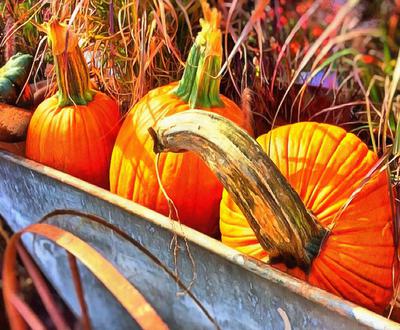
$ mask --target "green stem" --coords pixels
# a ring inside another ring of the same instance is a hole
[[[66,25],[54,20],[48,24],[49,43],[52,47],[58,86],[59,90],[58,94],[60,107],[75,105],[87,105],[93,98],[95,91],[91,89],[89,71],[83,54],[78,44],[78,39],[74,32],[70,31]]]
[[[201,20],[202,29],[198,35],[189,53],[185,69],[182,77],[177,87],[173,92],[183,100],[189,104],[191,108],[201,108],[205,109],[213,107],[221,107],[224,105],[220,97],[220,82],[221,78],[218,74],[221,68],[222,48],[222,39],[220,30],[216,27],[219,19],[219,13],[215,10],[209,12],[209,21],[205,20]]]

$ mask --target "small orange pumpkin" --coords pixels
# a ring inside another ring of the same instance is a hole
[[[216,9],[212,10],[202,1],[205,16],[205,20],[201,20],[202,30],[197,37],[189,55],[183,76],[179,84],[174,83],[152,90],[137,103],[127,116],[118,135],[113,152],[110,170],[110,187],[112,192],[166,215],[169,215],[169,205],[159,186],[156,175],[155,155],[152,150],[152,141],[148,133],[148,128],[166,116],[193,108],[199,108],[223,115],[250,131],[250,124],[248,116],[232,101],[219,94],[220,78],[216,78],[221,67],[222,48],[221,43],[221,33],[218,27],[220,16]],[[181,222],[204,233],[211,235],[216,235],[218,231],[219,207],[222,191],[222,186],[214,175],[197,155],[193,153],[160,156],[158,168],[161,180],[163,186],[175,205]]]
[[[56,20],[52,20],[48,25],[48,38],[51,45],[55,63],[59,92],[41,103],[36,110],[31,120],[27,133],[26,156],[31,159],[60,170],[107,189],[109,185],[109,168],[112,150],[120,124],[120,116],[117,103],[108,96],[98,91],[91,89],[88,68],[82,53],[78,45],[78,37],[64,24],[60,23]]]

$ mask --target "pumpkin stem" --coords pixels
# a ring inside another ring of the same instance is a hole
[[[268,251],[272,261],[281,260],[289,267],[299,266],[306,271],[310,269],[312,261],[318,253],[326,232],[308,211],[299,197],[276,166],[256,141],[234,123],[219,115],[201,110],[189,110],[165,118],[159,121],[154,128],[149,129],[150,134],[154,141],[154,151],[158,153],[167,151],[178,152],[189,150],[198,153],[216,175],[242,211],[264,249]]]
[[[57,19],[52,19],[46,26],[49,44],[52,48],[59,91],[59,107],[74,105],[85,105],[92,100],[95,93],[90,84],[89,70],[82,52],[78,44],[78,38],[76,34],[68,28],[67,24],[59,23]]]
[[[205,18],[199,20],[202,28],[198,34],[194,43],[189,53],[185,69],[182,77],[177,87],[173,92],[190,105],[191,109],[197,107],[201,108],[222,107],[223,105],[219,92],[221,78],[217,76],[221,68],[222,56],[222,36],[219,28],[220,14],[216,8],[211,9],[205,1],[201,1]]]

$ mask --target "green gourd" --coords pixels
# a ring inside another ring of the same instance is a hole
[[[28,79],[33,60],[32,56],[28,54],[17,53],[17,54],[11,57],[4,66],[0,68],[0,102],[13,105],[16,104],[17,99],[23,88],[24,91],[20,99],[19,105],[27,105],[33,101],[33,97],[28,83],[24,90],[24,86],[27,79]]]

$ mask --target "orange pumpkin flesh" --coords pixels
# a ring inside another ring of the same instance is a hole
[[[216,11],[211,11],[205,7],[205,15],[208,21],[203,21],[203,30],[197,38],[189,56],[187,66],[180,83],[174,83],[152,90],[137,103],[127,116],[118,135],[113,152],[110,170],[110,191],[154,210],[165,215],[169,215],[169,205],[159,186],[156,175],[155,155],[152,150],[153,144],[148,132],[148,127],[152,126],[166,116],[185,111],[193,107],[205,109],[223,115],[250,131],[251,130],[248,118],[233,101],[219,94],[219,79],[215,79],[221,65],[221,34],[217,27],[219,16]],[[180,221],[189,226],[209,235],[216,235],[218,231],[219,207],[222,191],[222,186],[215,176],[198,156],[193,153],[161,155],[158,166],[160,176],[163,187],[176,206]]]
[[[68,30],[67,26],[52,20],[49,24],[49,42],[51,43],[56,66],[57,78],[59,89],[58,94],[47,99],[40,104],[34,113],[28,129],[26,148],[26,156],[31,159],[60,170],[107,189],[109,185],[109,168],[112,150],[118,132],[120,117],[118,107],[115,101],[106,95],[90,88],[89,73],[75,34]]]
[[[377,156],[372,152],[355,136],[337,127],[324,124],[308,123],[299,123],[278,128],[256,139],[302,199],[307,209],[311,210],[319,222],[326,228],[335,223],[331,233],[323,244],[320,252],[313,262],[310,272],[306,274],[298,268],[289,269],[280,263],[277,267],[316,286],[381,313],[388,304],[393,294],[392,276],[394,255],[391,209],[387,174],[384,172],[373,178],[357,193],[349,205],[341,213],[341,209],[377,162]],[[268,260],[268,254],[261,246],[241,211],[225,190],[221,204],[221,216],[220,223],[223,242],[243,253],[262,260]]]

